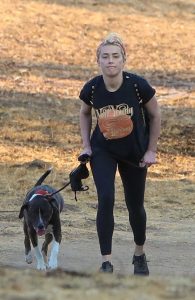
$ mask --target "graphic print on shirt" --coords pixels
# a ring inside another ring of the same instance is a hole
[[[125,137],[131,133],[133,129],[133,123],[131,118],[133,115],[133,107],[129,107],[128,105],[123,103],[124,104],[116,105],[109,105],[99,109],[95,109],[96,115],[98,119],[98,123],[100,130],[106,139],[117,139]]]

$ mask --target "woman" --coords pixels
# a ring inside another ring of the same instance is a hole
[[[126,53],[122,40],[115,34],[111,34],[97,47],[97,62],[101,71],[101,75],[95,77],[85,84],[80,93],[80,98],[82,102],[80,113],[80,121],[81,135],[83,142],[83,150],[81,155],[86,154],[92,157],[90,162],[98,197],[97,225],[97,229],[102,257],[102,265],[100,269],[103,272],[113,272],[113,266],[111,261],[112,243],[112,238],[114,227],[114,220],[113,211],[115,196],[115,176],[117,167],[123,183],[126,204],[129,214],[129,221],[134,235],[135,249],[133,258],[134,270],[134,274],[141,275],[148,275],[149,273],[146,258],[144,251],[144,245],[146,237],[146,213],[144,207],[144,194],[147,168],[156,163],[157,142],[160,132],[160,112],[155,95],[155,91],[148,83],[145,79],[132,73],[128,73],[123,71],[126,59]],[[91,137],[92,121],[92,107],[94,108],[97,119],[97,123]],[[144,111],[146,109],[149,122],[147,122]],[[149,126],[149,132],[147,129],[147,123]]]

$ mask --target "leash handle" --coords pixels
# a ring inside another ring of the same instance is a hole
[[[90,188],[88,186],[82,186],[80,191],[86,191]],[[74,191],[75,195],[75,201],[79,201],[77,199],[77,195],[75,194],[79,191]]]
[[[85,164],[90,161],[91,157],[90,155],[86,154],[82,154],[78,157],[78,161],[82,163],[86,163]]]
[[[87,161],[91,160],[90,159],[90,156],[87,154],[83,154],[77,159],[80,161],[80,165],[72,171],[69,175],[70,180],[63,186],[59,189],[52,193],[46,195],[45,197],[50,198],[54,195],[58,193],[64,189],[69,185],[71,185],[71,189],[75,192],[75,199],[77,202],[76,192],[79,191],[85,191],[89,189],[89,187],[87,186],[82,185],[82,181],[81,180],[86,178],[89,176],[89,172],[86,166]]]

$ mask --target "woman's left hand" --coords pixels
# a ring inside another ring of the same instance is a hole
[[[140,167],[149,167],[154,164],[156,164],[156,152],[149,150],[147,150],[139,164]]]

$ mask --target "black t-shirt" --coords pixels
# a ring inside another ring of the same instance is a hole
[[[80,93],[80,99],[94,108],[97,118],[106,111],[114,109],[119,110],[122,108],[131,118],[133,125],[133,129],[131,133],[124,137],[116,139],[106,139],[99,127],[98,122],[97,124],[91,138],[91,143],[93,155],[99,151],[104,150],[111,152],[120,159],[128,159],[137,163],[142,158],[147,147],[147,142],[145,138],[146,130],[141,109],[141,106],[147,103],[154,95],[155,91],[145,79],[137,75],[131,73],[123,72],[123,82],[120,88],[114,92],[110,92],[106,89],[102,75],[93,78],[85,84]]]

